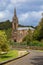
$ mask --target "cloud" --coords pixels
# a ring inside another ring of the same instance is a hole
[[[4,13],[2,12],[0,12],[0,18],[1,20],[4,16]]]
[[[43,5],[42,6],[41,4],[40,9],[43,10]]]
[[[0,21],[5,21],[3,20],[11,19],[11,15],[12,16],[10,12],[11,11],[6,10],[5,11],[1,11],[0,14]]]
[[[43,0],[0,0],[0,21],[3,21],[8,19],[12,20],[12,18],[14,14],[14,10],[15,6],[17,10],[18,19],[19,17],[19,22],[20,24],[29,25],[34,25],[34,26],[38,24],[38,20],[39,21],[41,17],[41,13],[43,12]]]
[[[29,16],[28,13],[24,13],[19,16],[19,20],[24,22],[28,17]]]
[[[11,0],[9,1],[14,4],[19,3],[24,3],[26,2],[31,3],[29,2],[33,3],[31,2],[37,2],[37,1],[37,0]],[[38,0],[38,1],[41,1],[43,0]]]
[[[27,2],[28,0],[10,0],[11,1],[11,3],[17,4],[16,3],[24,3],[24,2]],[[30,0],[29,1],[30,1]]]
[[[35,12],[37,11],[34,11],[30,12],[24,13],[19,16],[19,23],[21,23],[23,25],[31,25],[36,26],[40,20],[42,16],[43,15],[41,15],[43,11]]]

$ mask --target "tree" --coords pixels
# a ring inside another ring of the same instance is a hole
[[[28,46],[32,40],[32,29],[31,31],[29,28],[28,33],[24,38],[23,41],[26,41]]]
[[[40,22],[39,23],[39,24],[33,34],[33,39],[35,40],[39,40],[39,42],[42,38],[43,40],[43,17]]]
[[[1,22],[0,23],[0,30],[5,30],[12,27],[12,23],[8,20],[5,21]]]
[[[0,50],[3,51],[8,51],[9,49],[8,40],[7,42],[7,37],[4,31],[1,30],[0,33]]]
[[[12,35],[12,28],[7,28],[9,29],[5,30],[5,34],[6,34],[8,40],[10,40]]]

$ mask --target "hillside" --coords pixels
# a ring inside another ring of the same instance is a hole
[[[0,30],[2,30],[6,29],[11,28],[12,25],[10,21],[8,20],[7,20],[3,22],[0,22]]]

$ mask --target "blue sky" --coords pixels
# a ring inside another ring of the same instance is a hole
[[[8,20],[8,19],[12,21],[12,18],[14,14],[14,8],[16,7],[18,19],[20,24],[25,25],[32,25],[34,26],[38,25],[39,22],[42,16],[41,14],[43,11],[43,0],[0,0],[0,22],[3,21]]]

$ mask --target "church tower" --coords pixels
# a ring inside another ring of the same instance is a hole
[[[14,9],[14,14],[12,22],[12,38],[14,41],[15,43],[17,40],[17,35],[18,23],[18,19],[16,13],[16,9]]]

